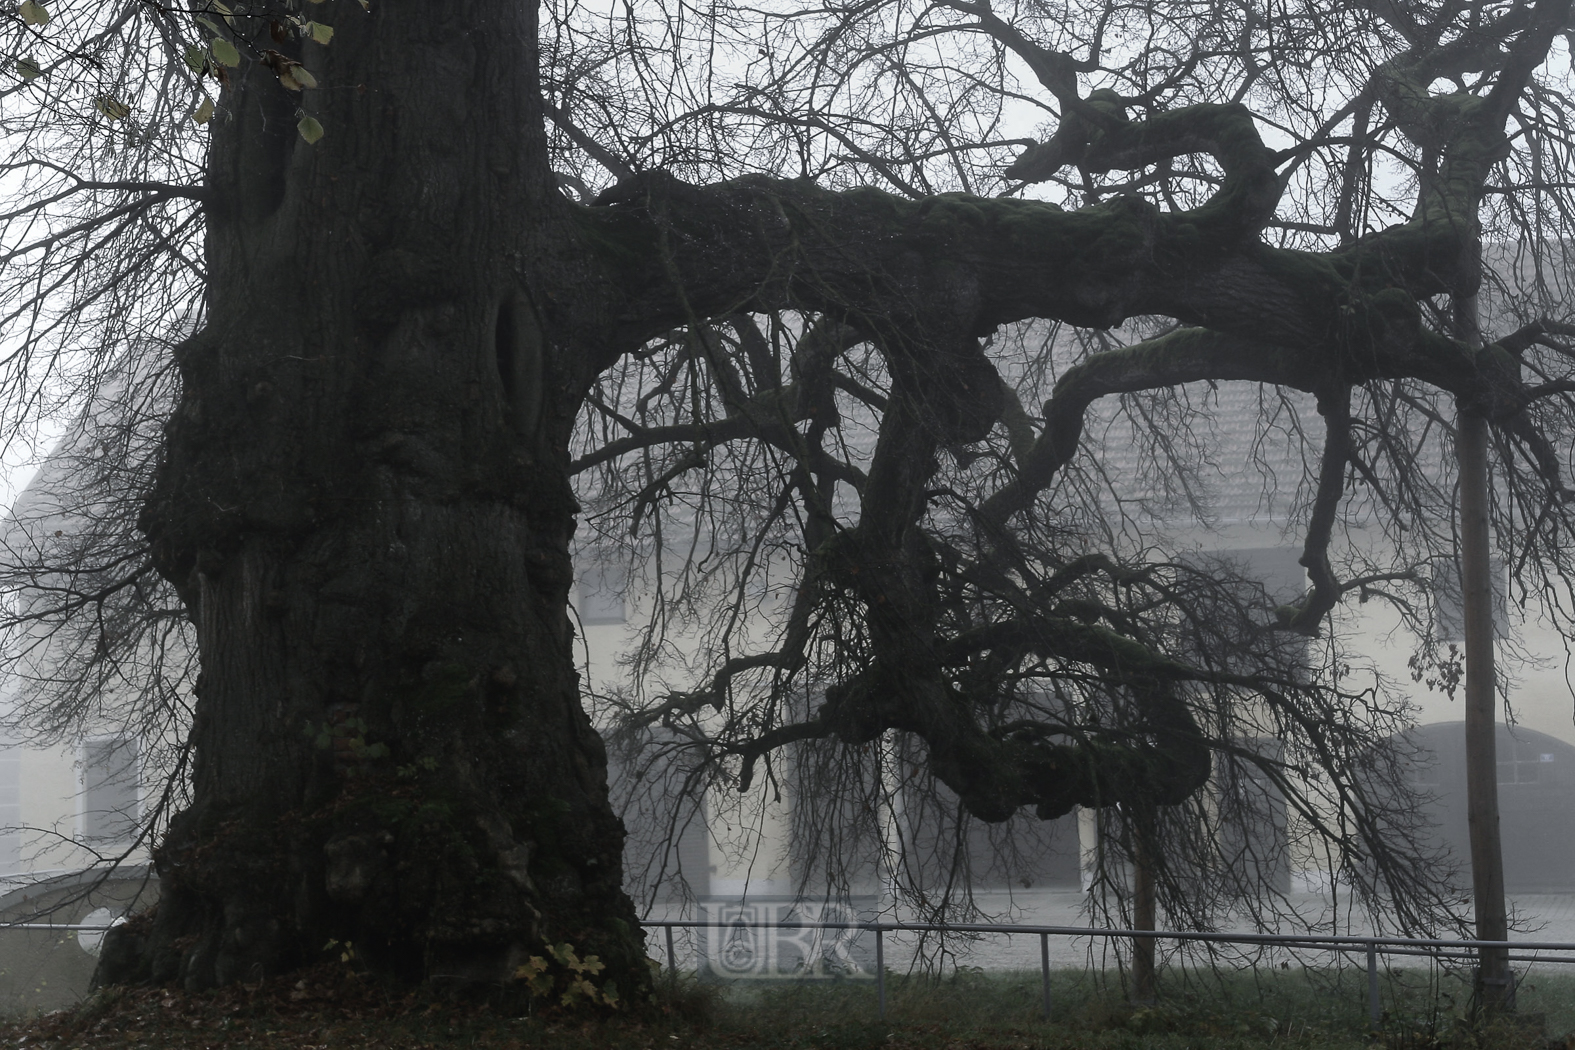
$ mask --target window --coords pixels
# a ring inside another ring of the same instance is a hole
[[[1497,783],[1502,784],[1535,783],[1541,781],[1543,772],[1550,763],[1556,762],[1555,754],[1543,751],[1538,741],[1516,739],[1509,733],[1499,733],[1497,741]]]
[[[22,823],[20,800],[21,766],[21,749],[14,746],[0,745],[0,874],[14,873],[21,868]]]
[[[1245,579],[1262,585],[1269,599],[1278,604],[1294,602],[1301,598],[1307,589],[1306,571],[1299,561],[1303,551],[1296,547],[1267,547],[1221,550],[1214,558],[1238,573]]]
[[[102,738],[84,742],[82,749],[83,788],[82,795],[82,833],[84,841],[91,844],[112,844],[128,841],[134,833],[139,817],[139,758],[137,741],[129,738]]]
[[[1267,608],[1256,608],[1251,615],[1255,622],[1273,622],[1276,607],[1297,603],[1306,594],[1308,587],[1306,570],[1300,563],[1301,547],[1284,546],[1225,549],[1197,554],[1193,565],[1212,573],[1222,582],[1228,583],[1235,600],[1250,609],[1267,602]],[[1304,636],[1281,632],[1268,641],[1294,675],[1305,673],[1309,644]],[[1241,655],[1214,654],[1214,659],[1228,659],[1243,673],[1256,673],[1262,669],[1251,656],[1243,664]],[[1238,640],[1252,652],[1258,652],[1265,641],[1257,631],[1250,631]],[[1235,621],[1233,612],[1227,622]]]
[[[1306,572],[1299,560],[1302,553],[1300,547],[1239,548],[1197,552],[1183,557],[1197,569],[1213,573],[1225,578],[1238,578],[1246,585],[1241,596],[1244,600],[1255,600],[1253,584],[1260,585],[1271,604],[1278,605],[1295,602],[1304,595],[1308,587]]]
[[[621,624],[626,622],[625,594],[627,582],[622,563],[608,558],[595,561],[590,568],[581,573],[579,580],[577,610],[581,623],[587,625]]]

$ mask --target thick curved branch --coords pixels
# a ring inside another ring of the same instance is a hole
[[[1078,60],[1069,55],[1043,47],[1029,39],[1015,27],[995,14],[988,3],[971,3],[964,0],[941,0],[938,6],[964,13],[978,19],[977,27],[1024,61],[1044,88],[1057,98],[1064,106],[1073,107],[1078,103],[1077,74],[1091,72],[1097,68],[1101,42],[1097,37],[1088,60]]]
[[[1219,191],[1196,210],[1165,214],[1134,199],[1120,199],[1071,213],[1039,202],[946,195],[915,202],[868,189],[833,194],[808,184],[753,177],[699,189],[654,172],[626,180],[574,215],[594,243],[620,249],[606,254],[619,273],[616,285],[632,291],[626,321],[639,329],[637,340],[688,320],[671,279],[677,277],[688,305],[706,317],[741,309],[811,308],[859,319],[946,316],[952,325],[981,336],[1004,322],[1031,316],[1058,317],[1089,326],[1109,327],[1138,312],[1160,312],[1159,303],[1146,301],[1170,278],[1197,284],[1208,268],[1250,242],[1270,216],[1279,184],[1248,111],[1236,106],[1193,107],[1109,132],[1095,152],[1107,163],[1139,163],[1173,150],[1216,149],[1229,171]]]
[[[1352,452],[1350,406],[1351,388],[1343,384],[1319,400],[1319,408],[1325,419],[1326,432],[1317,486],[1300,562],[1307,570],[1313,586],[1311,592],[1295,606],[1283,612],[1281,618],[1286,627],[1299,633],[1316,635],[1324,617],[1338,602],[1344,591],[1334,573],[1327,555],[1339,506],[1344,494],[1346,470]]]
[[[685,308],[707,317],[749,309],[808,309],[848,318],[873,335],[897,323],[905,332],[982,335],[1002,324],[1028,317],[1054,318],[1085,327],[1108,328],[1138,314],[1160,314],[1269,347],[1300,371],[1334,370],[1354,383],[1390,377],[1418,378],[1473,402],[1490,419],[1519,408],[1519,380],[1503,350],[1475,351],[1425,328],[1416,295],[1448,290],[1439,263],[1461,255],[1473,234],[1458,225],[1424,224],[1326,255],[1269,248],[1244,235],[1238,216],[1221,199],[1233,182],[1201,209],[1167,214],[1137,199],[1121,198],[1070,213],[1038,202],[950,195],[913,203],[871,189],[832,194],[808,183],[749,178],[701,189],[653,172],[604,195],[605,206],[573,210],[575,217],[597,241],[624,249],[605,256],[628,294],[619,310],[629,346],[684,319]]]
[[[1005,820],[1022,807],[1033,807],[1042,819],[1054,819],[1078,805],[1103,806],[1120,803],[1172,805],[1187,799],[1209,779],[1210,749],[1181,694],[1167,677],[1150,677],[1126,662],[1109,663],[1108,670],[1127,690],[1135,705],[1135,718],[1119,727],[1091,731],[1048,725],[1001,735],[991,733],[978,724],[971,699],[910,666],[879,660],[864,673],[827,691],[826,701],[813,722],[813,735],[833,735],[849,743],[868,742],[889,728],[912,732],[928,744],[930,770],[953,790],[972,815],[990,823]],[[1050,743],[1054,736],[1072,736],[1072,744]],[[1144,663],[1163,669],[1165,658],[1156,657]],[[811,734],[808,724],[796,732]]]
[[[1497,346],[1519,358],[1533,345],[1541,345],[1571,356],[1569,345],[1552,337],[1557,336],[1566,338],[1575,337],[1575,325],[1544,318],[1527,324],[1496,341]]]
[[[987,499],[980,508],[981,519],[1000,527],[1013,515],[1027,508],[1075,453],[1080,442],[1087,409],[1100,397],[1172,386],[1202,380],[1244,380],[1275,384],[1313,392],[1322,380],[1316,358],[1214,332],[1188,328],[1133,345],[1095,354],[1067,371],[1057,383],[1052,396],[1044,407],[1046,426],[1030,452],[1019,464],[1018,476]]]

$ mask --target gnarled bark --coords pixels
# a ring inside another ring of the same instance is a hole
[[[313,146],[295,134],[295,97],[255,62],[225,91],[208,170],[208,324],[179,349],[184,395],[168,427],[165,460],[143,520],[160,571],[178,587],[197,626],[203,666],[194,720],[193,806],[175,818],[155,856],[164,896],[151,923],[112,934],[98,980],[150,979],[199,988],[315,962],[331,937],[377,969],[405,977],[498,983],[549,940],[601,957],[626,994],[648,979],[633,909],[620,888],[622,828],[607,804],[603,747],[579,702],[567,610],[575,503],[568,485],[567,439],[582,382],[575,339],[594,338],[595,291],[556,295],[579,278],[541,142],[532,4],[471,0],[447,6],[338,4],[334,46],[302,48],[323,87],[304,99],[329,132]],[[239,19],[237,37],[268,33],[265,21]]]

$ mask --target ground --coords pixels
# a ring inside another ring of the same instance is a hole
[[[549,1011],[525,1016],[484,1003],[401,994],[332,962],[296,976],[190,995],[161,988],[121,988],[100,992],[77,1009],[0,1025],[0,1045],[65,1050],[169,1050],[377,1048],[381,1050],[520,1050],[531,1047],[577,1050],[972,1050],[1316,1050],[1571,1050],[1575,1036],[1552,1035],[1575,1018],[1575,977],[1541,976],[1527,994],[1540,1009],[1526,1022],[1483,1028],[1456,1014],[1448,981],[1425,975],[1404,1009],[1371,1032],[1360,1022],[1360,997],[1327,972],[1170,976],[1172,994],[1155,1007],[1132,1007],[1086,977],[1062,971],[1067,1016],[1048,1024],[1036,1016],[1037,974],[991,975],[963,972],[941,982],[892,978],[888,1019],[876,1018],[871,987],[851,984],[786,985],[721,994],[714,988],[683,982],[640,1010],[594,1016]]]

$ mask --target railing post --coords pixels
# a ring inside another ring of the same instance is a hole
[[[675,986],[677,974],[673,929],[671,923],[664,924],[666,949],[669,975],[669,986]]]
[[[1382,1016],[1377,961],[1376,941],[1369,940],[1366,945],[1366,958],[1368,985],[1369,1013],[1372,1024],[1375,1028],[1380,1025]]]
[[[884,952],[883,943],[883,930],[878,922],[875,926],[876,942],[876,972],[878,1011],[880,1019],[884,1019],[886,1011]]]
[[[1049,963],[1049,933],[1041,933],[1042,994],[1043,1000],[1043,1020],[1050,1021],[1052,1010]]]

